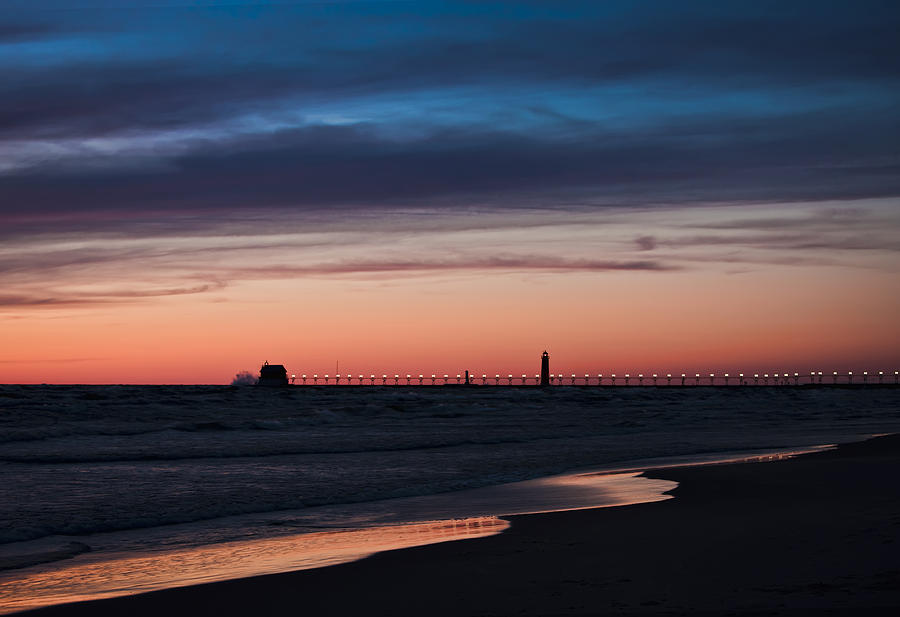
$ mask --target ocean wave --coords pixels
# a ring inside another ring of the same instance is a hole
[[[84,387],[0,387],[0,542],[143,528],[223,517],[437,493],[532,478],[572,469],[640,458],[832,442],[844,437],[900,430],[900,407],[896,390],[761,389],[627,388],[482,389],[302,388],[268,391],[257,388],[146,386]]]
[[[58,539],[51,537],[35,541],[17,542],[13,544],[0,545],[0,570],[20,569],[44,563],[48,563],[70,558],[83,553],[91,551],[91,547],[85,543],[68,539]]]

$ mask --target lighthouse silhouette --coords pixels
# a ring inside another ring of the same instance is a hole
[[[541,357],[541,362],[540,385],[543,386],[549,386],[550,384],[549,359],[549,355],[547,351],[544,351]]]

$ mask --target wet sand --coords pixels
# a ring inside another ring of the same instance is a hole
[[[671,501],[620,507],[511,517],[512,528],[498,536],[381,553],[361,561],[314,570],[277,574],[154,592],[141,595],[52,607],[27,614],[68,616],[141,615],[610,615],[900,615],[900,436],[888,436],[786,461],[661,470],[647,475],[680,482]]]

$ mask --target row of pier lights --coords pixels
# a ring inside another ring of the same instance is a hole
[[[900,371],[893,371],[893,379],[883,371],[871,374],[867,371],[855,374],[851,370],[847,373],[812,371],[807,375],[798,373],[730,374],[660,374],[615,375],[576,375],[550,374],[550,385],[615,386],[625,385],[680,386],[722,385],[726,386],[817,385],[855,384],[859,385],[900,383]],[[291,374],[291,383],[298,385],[458,385],[466,383],[464,375],[409,375],[361,375],[341,374],[320,376],[316,373],[310,376]],[[479,376],[468,375],[468,382],[473,385],[539,385],[540,375],[483,375]]]

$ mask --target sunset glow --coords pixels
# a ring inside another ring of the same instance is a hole
[[[161,6],[137,1],[70,12],[14,2],[0,36],[4,125],[0,141],[0,383],[228,383],[238,370],[256,371],[266,359],[296,373],[533,373],[545,348],[559,373],[893,371],[900,365],[900,184],[895,170],[898,87],[889,19],[839,6],[810,18],[798,5],[687,13],[661,2],[653,19],[630,3],[560,3],[552,21],[539,7],[489,3],[424,3],[412,13],[397,13],[397,3],[256,3],[246,6],[177,2]],[[874,49],[845,54],[840,42],[863,30]],[[755,29],[756,11],[769,11],[765,41]]]

